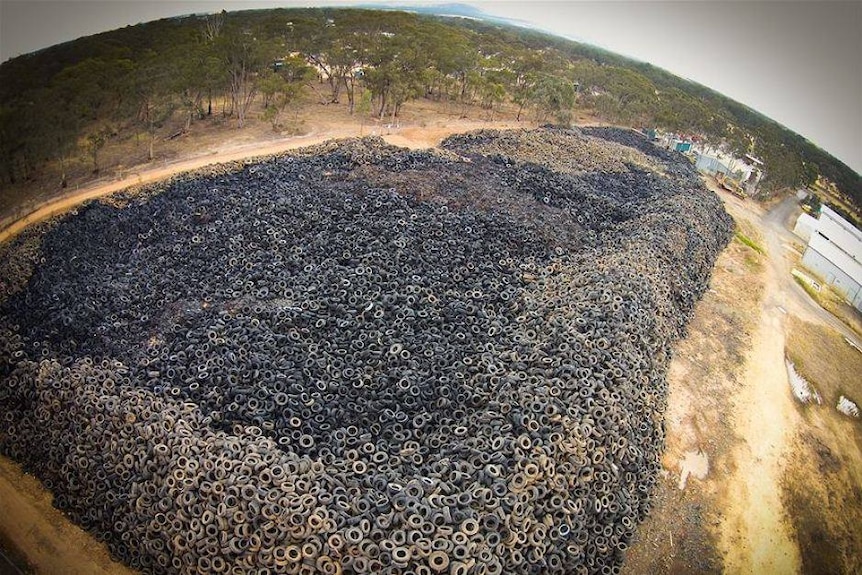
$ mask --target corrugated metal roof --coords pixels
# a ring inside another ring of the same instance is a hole
[[[799,217],[793,230],[795,234],[807,241],[810,240],[811,235],[818,225],[818,219],[808,214],[803,212]]]
[[[818,230],[820,231],[843,250],[851,254],[855,254],[858,259],[862,260],[862,232],[856,228],[827,206],[822,206],[819,221]]]
[[[822,255],[854,280],[858,284],[862,285],[862,257],[856,259],[832,242],[822,235],[819,230],[812,234],[809,243],[809,247]],[[861,255],[857,252],[857,256]]]

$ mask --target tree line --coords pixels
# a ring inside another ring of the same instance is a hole
[[[451,102],[456,106],[480,106],[491,111],[505,103],[514,105],[518,115],[542,122],[569,123],[575,107],[594,110],[612,122],[702,134],[738,153],[754,153],[767,164],[767,184],[773,188],[807,185],[823,174],[862,205],[862,185],[859,175],[803,138],[751,110],[712,91],[656,68],[591,47],[532,31],[471,20],[446,19],[399,12],[350,9],[275,9],[171,18],[110,31],[16,58],[0,65],[0,186],[29,179],[48,162],[64,166],[83,152],[98,172],[100,151],[115,134],[126,129],[145,135],[151,159],[154,145],[180,117],[185,128],[218,113],[243,127],[254,102],[263,103],[263,118],[277,128],[303,91],[313,87],[325,102],[346,104],[350,112],[395,119],[405,104],[419,98]]]

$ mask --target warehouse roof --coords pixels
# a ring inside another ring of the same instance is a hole
[[[841,249],[851,255],[857,260],[862,261],[862,233],[834,211],[826,206],[822,206],[821,213],[817,227],[818,231]]]
[[[847,252],[821,234],[819,228],[817,232],[812,234],[808,246],[815,251],[824,257],[854,280],[858,284],[862,285],[862,262],[857,248],[856,258]]]

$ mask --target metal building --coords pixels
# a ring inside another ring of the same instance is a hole
[[[862,311],[862,233],[827,206],[823,206],[815,228],[812,232],[809,242],[802,259],[802,265],[819,276],[823,280],[830,285],[858,310]]]
[[[812,234],[817,227],[818,219],[806,213],[802,213],[798,218],[793,231],[798,236],[807,242],[810,241]]]

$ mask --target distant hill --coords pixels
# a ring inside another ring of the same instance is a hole
[[[411,12],[422,14],[438,15],[445,16],[458,16],[493,21],[498,19],[474,6],[456,3],[425,5],[397,5],[382,3],[370,3],[361,5],[358,8]]]
[[[115,139],[132,136],[156,140],[179,121],[188,126],[211,119],[214,104],[239,125],[251,120],[248,110],[262,106],[261,116],[276,124],[280,114],[315,78],[324,81],[329,101],[362,108],[362,113],[394,116],[416,99],[426,98],[492,109],[505,104],[538,120],[566,123],[575,108],[590,110],[612,122],[637,127],[647,126],[700,135],[738,154],[753,153],[766,162],[765,191],[810,185],[821,176],[832,182],[858,206],[862,204],[862,179],[853,170],[799,135],[747,107],[709,89],[642,62],[634,61],[598,48],[490,19],[482,10],[459,4],[408,7],[406,12],[340,8],[259,10],[165,19],[93,35],[9,60],[0,66],[0,187],[19,185],[48,166],[61,171],[76,158],[89,158],[95,171],[99,169],[99,151]]]

